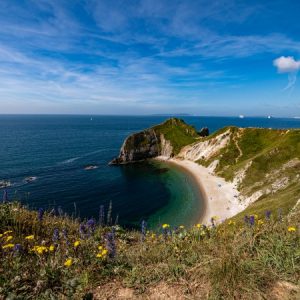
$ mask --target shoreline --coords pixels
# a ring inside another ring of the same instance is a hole
[[[232,182],[226,182],[224,178],[214,175],[211,170],[192,161],[188,160],[183,160],[176,158],[168,158],[159,156],[161,157],[154,158],[161,161],[173,163],[185,169],[196,181],[202,199],[200,201],[204,202],[202,205],[203,209],[200,213],[199,219],[199,223],[206,224],[206,225],[211,224],[211,218],[216,216],[216,224],[233,216],[246,209],[246,203],[242,204],[239,200],[239,192],[236,187]]]

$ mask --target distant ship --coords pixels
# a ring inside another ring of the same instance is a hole
[[[239,115],[239,118],[244,118],[244,115]]]
[[[272,117],[270,115],[266,118],[271,119]]]

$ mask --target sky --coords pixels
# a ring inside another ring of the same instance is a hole
[[[300,116],[300,83],[296,80],[300,67],[300,0],[243,0],[53,0],[0,0],[0,114],[28,113],[33,114],[112,114],[116,115],[175,114],[184,113],[197,115],[228,116],[243,115],[248,116],[267,115],[287,117]]]

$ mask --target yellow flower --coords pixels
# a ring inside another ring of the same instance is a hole
[[[4,234],[0,234],[0,239],[3,235]]]
[[[69,267],[73,264],[73,260],[70,258],[66,260],[64,264],[64,266]]]
[[[152,239],[155,239],[156,238],[156,234],[154,233],[152,233],[151,236]]]
[[[182,225],[179,226],[180,229],[184,229],[185,227]]]
[[[201,224],[197,224],[195,225],[197,228],[201,228]]]
[[[104,249],[96,255],[97,258],[101,258],[105,259],[108,253],[108,250],[106,249]]]
[[[6,241],[7,242],[13,239],[13,236],[7,236]]]
[[[292,226],[289,226],[288,229],[289,232],[295,232],[296,231],[296,227]]]
[[[162,227],[164,229],[169,228],[171,226],[168,224],[163,224]]]
[[[34,235],[28,235],[30,236],[26,236],[25,239],[28,240],[33,240],[34,239]]]
[[[10,230],[8,231],[6,231],[2,234],[4,235],[14,232]]]
[[[237,223],[234,221],[230,220],[228,223],[228,225],[235,225]]]
[[[258,219],[258,215],[256,214],[254,214],[254,218],[257,219]]]
[[[81,244],[80,241],[78,241],[78,240],[74,242],[74,247],[76,248]]]
[[[51,252],[53,252],[55,250],[55,246],[54,245],[50,245],[49,250]]]
[[[258,221],[258,225],[262,225],[264,223],[263,220],[259,219]]]
[[[100,250],[100,252],[103,248],[103,246],[98,246],[98,250]]]
[[[44,246],[34,246],[33,251],[35,251],[37,253],[42,255],[43,254],[46,252],[48,252],[48,248]]]
[[[14,244],[7,244],[1,247],[4,249],[9,248],[13,248],[14,246]]]

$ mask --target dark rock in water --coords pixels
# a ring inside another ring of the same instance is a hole
[[[209,131],[208,127],[205,127],[203,128],[198,132],[199,136],[204,137],[210,136],[209,135]]]
[[[158,174],[162,174],[167,172],[170,170],[167,168],[162,168],[155,170],[154,173]]]

